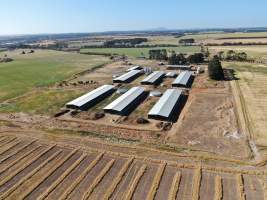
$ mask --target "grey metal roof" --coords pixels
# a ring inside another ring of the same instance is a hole
[[[143,87],[134,87],[132,88],[124,94],[115,100],[104,108],[104,110],[114,110],[119,112],[122,111],[131,103],[137,98],[141,95],[142,95],[145,90]]]
[[[134,76],[135,76],[141,72],[141,70],[134,70],[130,71],[112,80],[117,81],[122,81],[122,82],[126,81]]]
[[[190,78],[192,74],[190,71],[184,71],[182,72],[181,72],[177,78],[173,81],[172,85],[182,85],[186,86],[187,85]]]
[[[154,83],[165,74],[164,72],[160,71],[156,71],[154,72],[149,75],[143,80],[142,79],[141,83]]]
[[[182,93],[182,91],[178,89],[168,89],[163,95],[157,102],[149,112],[148,115],[152,116],[150,115],[165,117],[167,118],[171,116],[170,115],[173,109],[176,104]]]
[[[128,69],[127,68],[127,72],[134,70],[141,70],[143,68],[140,66],[134,66],[132,67]]]
[[[114,86],[112,85],[104,85],[100,87],[80,97],[66,104],[67,105],[72,106],[81,107],[86,104],[92,101],[101,95],[102,95],[108,92],[113,89],[114,89]]]
[[[169,72],[164,76],[169,77],[175,77],[177,74],[174,72]]]
[[[167,68],[180,69],[189,69],[192,67],[189,65],[166,65]]]

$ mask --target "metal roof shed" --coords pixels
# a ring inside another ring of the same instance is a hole
[[[173,113],[176,107],[180,100],[182,95],[182,91],[178,89],[168,89],[163,95],[157,102],[149,112],[148,115],[149,118],[157,119],[162,120],[169,120],[174,118],[173,115]]]
[[[145,89],[142,87],[134,87],[132,88],[124,94],[115,100],[104,108],[104,111],[113,114],[126,115],[130,113],[133,108],[135,108],[141,101],[143,97],[144,99]]]
[[[162,78],[164,77],[165,73],[161,71],[156,71],[154,72],[148,76],[143,80],[142,79],[141,84],[146,85],[151,85],[159,83]]]
[[[133,70],[131,71],[130,71],[114,79],[113,80],[114,83],[129,83],[136,78],[141,74],[141,70]]]
[[[114,86],[112,85],[104,85],[100,87],[78,98],[66,104],[67,109],[68,108],[84,110],[96,104],[114,92]]]
[[[140,66],[134,66],[132,67],[128,69],[127,68],[127,72],[134,70],[140,70],[144,69]]]
[[[173,87],[177,87],[181,86],[184,87],[188,87],[190,80],[192,80],[192,73],[188,71],[185,71],[181,72],[177,78],[173,81],[172,85]]]

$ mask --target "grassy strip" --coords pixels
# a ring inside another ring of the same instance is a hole
[[[18,153],[22,151],[31,145],[38,140],[33,140],[35,141],[32,141],[29,143],[23,146],[12,153],[8,155],[0,160],[0,164],[13,156]]]
[[[22,142],[19,141],[15,141],[17,142],[9,143],[9,145],[4,148],[0,153],[0,155],[4,154],[5,153],[16,146]]]
[[[104,154],[102,153],[98,155],[87,167],[78,177],[66,190],[65,193],[64,193],[58,198],[61,199],[67,199],[68,197],[71,193],[77,186],[86,176],[91,170],[99,161],[103,156]]]
[[[6,167],[1,167],[0,172],[0,174],[4,172],[11,167],[18,163],[23,159],[29,155],[34,152],[38,149],[42,147],[40,146],[37,147],[32,149],[28,152],[24,154],[20,157],[15,160],[7,165]]]
[[[159,167],[153,180],[152,185],[149,191],[148,195],[146,199],[149,200],[153,200],[155,196],[161,180],[166,166],[166,163],[163,164]]]
[[[201,167],[199,167],[196,169],[195,170],[193,178],[192,193],[192,200],[199,200],[200,196],[199,195],[201,183],[202,176],[202,172]]]
[[[180,183],[181,178],[181,174],[178,170],[178,172],[176,172],[175,176],[174,176],[170,190],[168,199],[171,200],[175,200],[176,198]]]
[[[92,183],[89,187],[85,193],[82,198],[84,200],[88,199],[91,194],[94,190],[95,188],[100,182],[111,168],[113,165],[115,161],[113,158],[101,171],[95,179],[94,179]]]
[[[39,166],[34,169],[28,174],[21,179],[17,182],[3,194],[0,197],[0,199],[5,199],[7,197],[21,185],[26,181],[29,179],[41,169],[47,164],[51,161],[62,152],[62,150],[57,152],[56,152],[50,156],[47,160],[43,161]]]
[[[43,182],[53,173],[63,164],[78,151],[76,150],[74,150],[71,152],[58,163],[53,166],[50,170],[46,172],[44,177],[42,177],[37,181],[33,183],[31,183],[30,187],[27,188],[26,193],[24,190],[24,193],[19,196],[23,199],[24,199],[30,195],[39,185]]]
[[[237,184],[238,194],[240,200],[246,200],[246,197],[244,187],[244,182],[242,174],[237,174],[236,177]]]
[[[132,183],[127,189],[123,199],[126,200],[131,200],[134,192],[141,178],[145,172],[147,167],[145,166],[147,165],[143,165],[139,170],[138,172],[134,178],[133,182]]]
[[[118,174],[111,184],[109,188],[107,189],[105,194],[103,198],[103,200],[109,200],[111,196],[122,179],[132,162],[133,162],[134,158],[130,158],[123,166],[121,170],[120,170]]]
[[[217,175],[215,178],[215,193],[214,200],[221,200],[223,199],[222,180],[221,176]]]
[[[78,158],[80,159],[78,159],[66,170],[64,172],[54,183],[53,181],[53,184],[45,190],[43,194],[36,199],[38,200],[42,200],[46,198],[51,192],[52,191],[69,175],[85,158],[86,156],[84,153],[83,155]]]
[[[0,186],[2,186],[11,179],[26,168],[27,167],[29,166],[41,157],[48,152],[57,145],[52,145],[54,146],[51,146],[45,149],[42,153],[35,156],[30,160],[29,161],[29,162],[24,163],[17,169],[11,172],[10,174],[0,181]]]

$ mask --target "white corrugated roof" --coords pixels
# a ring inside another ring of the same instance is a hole
[[[130,68],[126,71],[128,72],[134,70],[139,70],[143,67],[138,66],[134,66]]]
[[[152,115],[164,117],[168,118],[170,115],[175,105],[180,97],[182,93],[182,91],[178,89],[168,89],[163,95],[157,102],[149,112],[148,115]]]
[[[172,84],[175,85],[177,84],[186,86],[192,74],[190,71],[184,71],[180,73],[178,77],[174,80]]]
[[[81,107],[86,104],[90,102],[91,101],[92,101],[101,95],[115,88],[114,87],[113,85],[104,85],[100,87],[80,97],[66,104],[67,105],[75,106],[80,107]]]
[[[154,83],[155,82],[165,74],[164,72],[160,71],[156,71],[152,73],[143,80],[142,79],[141,83],[149,82],[150,83]]]
[[[136,75],[140,73],[142,71],[140,70],[134,70],[130,71],[112,80],[117,81],[126,81]]]
[[[142,87],[134,87],[132,88],[124,94],[115,100],[104,108],[104,110],[108,110],[123,111],[123,109],[124,109],[145,91],[146,90]]]

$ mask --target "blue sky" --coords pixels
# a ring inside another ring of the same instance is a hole
[[[0,5],[0,17],[1,21],[0,35],[13,34],[54,33],[81,32],[92,32],[122,30],[141,30],[162,27],[173,29],[196,28],[231,27],[248,27],[267,26],[267,0],[1,0]]]

